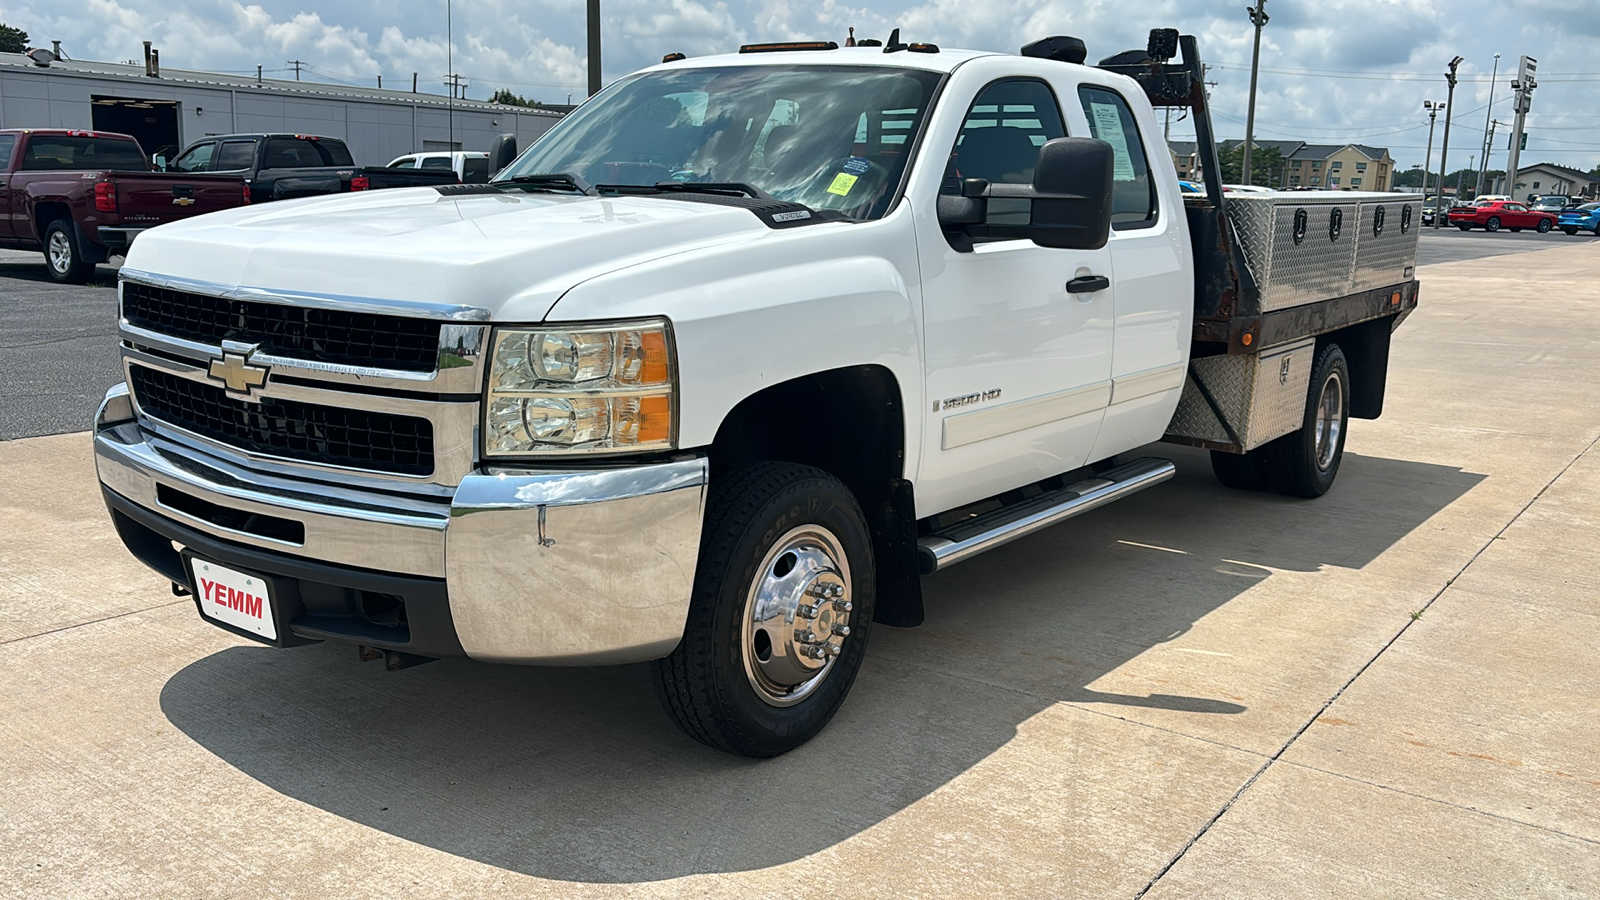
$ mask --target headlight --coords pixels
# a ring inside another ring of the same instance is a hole
[[[504,328],[496,329],[485,413],[485,451],[488,456],[539,455],[575,452],[624,452],[672,448],[674,433],[674,398],[672,345],[665,320],[651,320],[611,325],[538,328]]]

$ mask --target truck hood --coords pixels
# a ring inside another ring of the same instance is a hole
[[[661,197],[591,197],[519,192],[449,196],[428,187],[276,202],[224,211],[158,227],[140,235],[126,258],[127,269],[215,284],[372,299],[456,304],[484,308],[500,321],[540,321],[568,288],[598,275],[694,249],[776,235],[747,210]]]

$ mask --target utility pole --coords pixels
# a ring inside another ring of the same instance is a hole
[[[1487,170],[1493,131],[1492,122],[1494,95],[1496,86],[1498,62],[1502,55],[1497,52],[1494,56],[1494,64],[1491,79],[1488,105],[1486,112],[1485,134],[1481,156],[1481,163],[1477,173],[1475,195],[1483,193],[1482,189],[1484,177]]]
[[[453,71],[453,29],[451,0],[447,0],[447,74],[452,84],[447,106],[448,122],[448,149],[453,152],[455,148],[453,125],[453,108],[455,75]]]
[[[1435,208],[1435,230],[1443,226],[1443,217],[1439,213],[1445,209],[1443,201],[1444,179],[1447,172],[1448,142],[1450,133],[1453,110],[1453,94],[1457,81],[1457,69],[1464,58],[1458,55],[1452,59],[1447,68],[1446,78],[1448,86],[1446,109],[1446,120],[1441,150],[1441,166],[1438,184],[1438,196]]]
[[[1422,195],[1425,201],[1429,190],[1427,184],[1431,169],[1431,151],[1433,140],[1435,122],[1438,112],[1446,107],[1443,103],[1439,103],[1429,100],[1425,100],[1423,105],[1428,112],[1430,120],[1428,144],[1424,167],[1424,178],[1422,186]],[[1439,213],[1439,208],[1436,204],[1435,209],[1436,220]]]
[[[1489,167],[1494,137],[1497,128],[1503,124],[1495,120],[1491,120],[1483,158],[1480,169],[1479,194],[1483,193],[1482,188],[1484,182],[1487,178],[1487,171]],[[1490,194],[1496,192],[1491,190]]]
[[[588,86],[589,97],[600,91],[602,87],[601,62],[601,29],[600,0],[587,0]]]
[[[1473,168],[1476,158],[1476,154],[1469,154],[1469,168],[1458,172],[1458,177],[1456,195],[1458,200],[1462,194],[1463,179],[1467,171],[1471,170],[1475,172]],[[1475,187],[1475,196],[1477,191]]]
[[[296,81],[300,81],[300,69],[302,65],[306,65],[302,61],[296,60],[287,61],[286,65],[292,65],[294,68]]]
[[[1269,20],[1269,16],[1263,11],[1266,0],[1257,0],[1254,8],[1246,8],[1255,31],[1250,88],[1247,117],[1247,125],[1242,156],[1242,184],[1251,185],[1251,167],[1254,117],[1256,104],[1260,47],[1262,30]]]
[[[1531,107],[1531,94],[1536,85],[1535,77],[1537,61],[1525,55],[1521,57],[1517,79],[1512,86],[1515,98],[1514,109],[1516,115],[1510,148],[1507,170],[1507,194],[1515,201],[1520,153],[1524,132],[1525,118]]]

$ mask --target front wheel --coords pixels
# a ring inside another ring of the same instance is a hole
[[[1348,426],[1350,389],[1348,363],[1337,344],[1328,344],[1320,349],[1314,362],[1302,428],[1262,447],[1264,468],[1274,488],[1280,493],[1307,498],[1319,497],[1332,487],[1340,465]]]
[[[66,284],[82,284],[88,282],[94,274],[94,263],[85,261],[81,245],[70,220],[59,219],[49,223],[44,236],[44,253],[48,274],[53,281]]]
[[[1549,219],[1541,219],[1538,224],[1536,229],[1539,234],[1548,233],[1551,229],[1554,223]]]
[[[1497,217],[1490,217],[1485,225],[1485,230],[1492,233],[1499,231],[1501,227],[1501,220]]]
[[[875,596],[875,566],[868,526],[857,502],[845,484],[822,470],[790,463],[761,462],[725,473],[712,481],[693,592],[683,638],[671,655],[652,664],[658,691],[669,714],[686,734],[712,747],[748,757],[772,757],[796,748],[818,733],[839,709],[863,661]]]

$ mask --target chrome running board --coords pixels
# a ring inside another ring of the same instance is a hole
[[[932,574],[974,556],[1162,482],[1174,476],[1175,466],[1171,461],[1157,458],[1143,458],[1122,465],[1096,476],[1012,505],[971,518],[918,539],[920,574]]]

